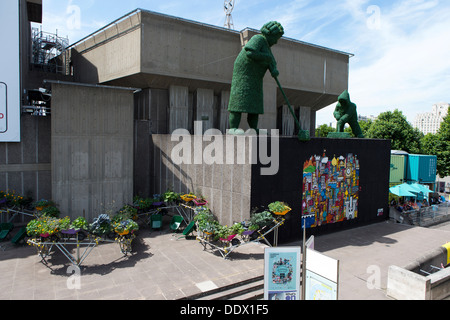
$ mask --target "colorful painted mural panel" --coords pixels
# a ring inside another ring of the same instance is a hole
[[[343,156],[328,158],[325,153],[321,156],[313,156],[303,164],[303,181],[302,214],[305,218],[302,221],[302,228],[304,223],[307,228],[354,219],[358,217],[359,179],[359,161],[356,155],[350,154]]]

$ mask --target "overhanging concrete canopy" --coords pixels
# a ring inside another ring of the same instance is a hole
[[[234,62],[242,47],[258,30],[246,29],[239,32],[139,9],[137,9],[71,46],[71,60],[74,67],[75,80],[82,82],[134,87],[166,89],[173,85],[187,86],[191,92],[199,87],[213,90],[217,93],[230,89]],[[317,46],[292,39],[282,38],[273,49],[280,73],[279,79],[292,105],[308,107],[313,111],[319,110],[335,102],[339,94],[348,88],[349,66],[350,54]],[[269,75],[265,80],[268,86],[277,87],[275,82]],[[285,103],[279,91],[276,100],[278,106]]]

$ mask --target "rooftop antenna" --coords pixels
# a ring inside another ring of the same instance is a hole
[[[226,19],[225,24],[224,26],[229,29],[234,29],[234,25],[231,13],[233,11],[234,7],[235,0],[224,0],[224,10],[226,14]]]

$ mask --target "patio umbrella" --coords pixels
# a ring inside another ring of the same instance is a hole
[[[432,191],[427,187],[423,185],[416,183],[415,183],[411,185],[411,187],[425,194],[431,193],[434,191]]]
[[[417,196],[415,194],[410,191],[409,190],[408,188],[402,185],[399,185],[389,188],[389,191],[394,194],[401,197],[406,196],[413,197]]]

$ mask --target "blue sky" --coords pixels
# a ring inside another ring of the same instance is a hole
[[[362,115],[377,115],[383,111],[398,109],[402,111],[412,123],[417,113],[429,112],[433,104],[440,102],[450,102],[450,0],[402,0],[396,1],[374,0],[236,0],[233,15],[234,29],[241,30],[247,27],[258,29],[267,21],[277,20],[284,26],[287,37],[354,54],[350,61],[349,90],[352,100],[358,105],[358,112]],[[140,8],[222,27],[226,21],[222,0],[167,0],[163,1],[149,0],[44,0],[43,30],[65,36],[73,43],[118,18],[135,9]],[[332,115],[334,104],[317,113],[317,125],[334,122]]]

